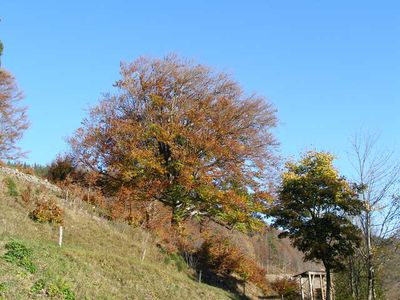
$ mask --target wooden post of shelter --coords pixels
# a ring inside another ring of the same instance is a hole
[[[322,274],[319,275],[320,279],[320,283],[321,289],[322,300],[325,300],[324,285]]]
[[[301,296],[301,300],[305,300],[304,297],[304,291],[303,286],[302,277],[303,276],[299,275],[300,283]]]

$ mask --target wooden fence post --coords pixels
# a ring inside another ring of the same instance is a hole
[[[59,237],[58,244],[60,248],[62,246],[63,232],[63,227],[61,226],[59,226]]]
[[[145,239],[143,243],[143,249],[141,259],[141,261],[144,261],[147,249],[147,245],[150,234],[149,231],[147,231]]]

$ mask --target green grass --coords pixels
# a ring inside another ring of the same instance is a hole
[[[6,261],[15,265],[23,268],[32,274],[36,272],[37,268],[33,262],[31,257],[32,255],[32,250],[26,247],[23,243],[13,240],[4,245],[7,251],[2,258]]]
[[[0,299],[136,299],[237,299],[234,295],[220,289],[198,283],[189,269],[183,266],[179,258],[166,256],[155,245],[156,241],[152,238],[147,246],[145,260],[141,259],[146,232],[138,228],[134,228],[122,223],[115,223],[99,218],[95,210],[89,205],[80,201],[66,202],[58,198],[58,203],[64,210],[64,236],[62,248],[57,246],[58,229],[55,225],[34,222],[28,216],[31,207],[25,207],[18,197],[9,193],[4,177],[0,176]],[[37,196],[40,200],[56,196],[47,191],[43,190]],[[26,188],[27,184],[14,179],[19,190]]]
[[[8,195],[13,197],[17,197],[19,194],[17,190],[17,187],[15,182],[11,177],[7,177],[3,179],[6,185]]]

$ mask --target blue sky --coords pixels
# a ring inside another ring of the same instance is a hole
[[[381,133],[381,142],[384,147],[397,148],[399,144],[400,78],[400,1],[281,1],[172,1],[28,1],[2,0],[0,11],[0,38],[5,46],[2,65],[14,74],[26,96],[25,104],[29,106],[29,116],[32,124],[21,143],[23,148],[30,151],[27,162],[47,163],[67,148],[65,140],[80,124],[89,106],[96,104],[103,92],[113,91],[112,85],[119,77],[119,61],[131,61],[141,55],[160,56],[173,52],[233,74],[248,93],[255,92],[265,96],[277,107],[279,122],[276,135],[281,144],[281,153],[284,157],[295,156],[308,149],[331,151],[339,157],[338,166],[347,171],[346,154],[351,136],[360,128]]]

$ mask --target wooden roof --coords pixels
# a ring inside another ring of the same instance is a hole
[[[325,271],[321,270],[309,270],[305,271],[301,273],[294,275],[294,277],[298,277],[299,276],[304,277],[308,277],[310,275],[324,275],[326,274]]]

